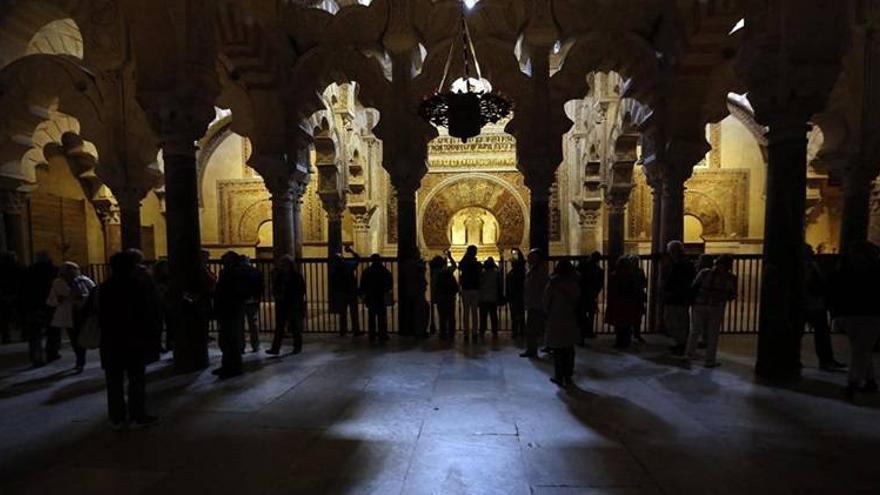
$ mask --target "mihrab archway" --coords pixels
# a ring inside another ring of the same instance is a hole
[[[451,245],[450,232],[450,222],[457,213],[466,208],[478,207],[486,210],[494,216],[498,223],[497,246],[502,249],[522,246],[524,239],[524,235],[527,230],[527,204],[511,184],[487,174],[468,174],[454,177],[440,184],[430,192],[421,209],[420,220],[420,232],[422,244],[429,250],[436,251],[448,249]]]
[[[685,215],[694,217],[698,220],[702,227],[701,236],[705,239],[714,239],[726,237],[730,235],[726,228],[724,216],[722,210],[716,202],[708,195],[701,192],[686,190],[685,192],[684,211]]]

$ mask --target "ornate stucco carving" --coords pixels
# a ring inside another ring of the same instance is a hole
[[[256,244],[258,240],[258,231],[261,224],[272,220],[270,196],[262,179],[235,179],[218,181],[217,185],[218,197],[218,218],[220,237],[221,242],[232,245],[251,244]]]
[[[715,240],[743,238],[748,237],[749,187],[749,170],[727,169],[713,169],[699,168],[685,184],[685,214],[698,218],[703,226],[703,237],[707,240]],[[643,171],[639,167],[633,177],[635,185],[628,209],[628,238],[646,240],[650,238],[651,229],[652,205],[651,190],[647,184]]]
[[[521,192],[517,191],[512,184],[494,174],[492,177],[481,175],[430,174],[429,178],[439,182],[430,185],[430,191],[420,208],[422,213],[421,232],[423,241],[429,249],[438,250],[447,248],[450,244],[449,232],[450,222],[456,213],[466,208],[473,207],[484,208],[494,215],[499,225],[499,237],[497,243],[499,247],[512,247],[522,245],[527,213]]]

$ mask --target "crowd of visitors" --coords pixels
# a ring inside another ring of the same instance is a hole
[[[248,341],[252,352],[261,351],[259,313],[270,302],[274,308],[276,330],[267,354],[279,356],[285,335],[291,333],[294,354],[302,352],[304,326],[308,317],[307,284],[294,257],[278,259],[270,279],[272,302],[265,299],[264,275],[247,257],[231,251],[223,254],[218,275],[209,269],[205,253],[202,270],[203,298],[176,297],[167,261],[161,260],[148,267],[139,251],[130,250],[111,256],[109,275],[99,287],[69,260],[57,267],[47,253],[37,253],[31,266],[24,267],[12,253],[0,253],[0,336],[5,344],[13,339],[13,327],[20,329],[34,368],[60,358],[62,333],[66,333],[75,358],[74,374],[84,371],[87,349],[100,348],[101,365],[106,374],[109,417],[113,428],[146,426],[157,421],[145,411],[145,367],[175,347],[175,330],[188,321],[179,314],[187,303],[217,322],[217,342],[222,353],[221,366],[212,372],[221,379],[240,375]],[[483,342],[487,331],[498,338],[500,308],[507,306],[512,337],[524,345],[521,357],[536,358],[540,349],[554,357],[553,384],[564,387],[573,383],[575,348],[594,338],[599,313],[614,330],[614,348],[622,350],[644,343],[640,331],[648,311],[648,277],[636,256],[625,255],[616,260],[606,275],[599,252],[580,259],[575,266],[567,258],[556,262],[552,272],[545,253],[535,248],[525,256],[515,248],[508,263],[489,257],[480,262],[476,246],[470,246],[457,262],[449,251],[429,262],[427,280],[430,296],[430,330],[446,343],[456,339],[457,302],[461,300],[461,338],[466,342]],[[880,249],[869,243],[851,245],[840,257],[836,270],[823,270],[811,249],[806,246],[802,306],[805,327],[811,327],[820,368],[829,371],[845,369],[847,365],[836,360],[831,342],[831,329],[848,334],[852,356],[845,396],[877,391],[871,353],[880,339]],[[696,263],[686,254],[683,242],[672,241],[659,261],[656,325],[671,339],[670,354],[692,362],[703,348],[703,365],[708,368],[718,367],[717,348],[726,305],[736,297],[738,282],[731,255],[701,255]],[[360,336],[359,303],[366,308],[369,342],[388,340],[388,309],[395,304],[394,277],[378,254],[373,254],[358,278],[361,257],[348,247],[349,259],[339,252],[327,264],[329,311],[338,317],[340,335]],[[599,299],[604,290],[606,305],[600,309]]]

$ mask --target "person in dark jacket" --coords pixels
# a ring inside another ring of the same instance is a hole
[[[118,429],[125,427],[127,422],[137,427],[147,426],[156,423],[158,418],[147,414],[145,404],[145,370],[159,338],[156,331],[159,327],[156,320],[158,314],[155,293],[137,279],[135,258],[129,253],[117,253],[110,258],[111,273],[109,279],[99,287],[99,321],[101,330],[100,347],[101,365],[105,372],[107,384],[108,406],[111,427]],[[128,402],[126,405],[124,381],[128,380]]]
[[[362,274],[359,291],[368,312],[368,322],[369,338],[371,342],[377,339],[377,332],[380,343],[388,340],[387,319],[387,307],[393,303],[393,278],[391,272],[383,265],[380,255],[375,253],[370,256],[371,263]]]
[[[479,312],[480,319],[479,324],[479,337],[482,341],[487,327],[487,318],[491,328],[493,338],[498,338],[498,307],[503,290],[501,274],[496,263],[492,257],[488,257],[483,265],[483,270],[480,275]]]
[[[336,253],[329,262],[330,306],[331,312],[338,314],[339,328],[339,333],[342,337],[348,333],[348,320],[351,319],[351,327],[353,335],[357,336],[361,334],[359,320],[357,297],[358,288],[357,273],[360,257],[350,246],[346,246],[345,250],[352,255],[352,259],[345,259],[342,253]]]
[[[298,269],[293,257],[288,255],[280,258],[273,274],[273,291],[275,300],[276,324],[272,347],[265,352],[271,355],[279,355],[284,334],[289,327],[293,337],[293,354],[301,353],[303,343],[302,338],[304,323],[306,316],[306,285],[305,280]]]
[[[466,250],[465,254],[457,265],[459,273],[459,280],[463,310],[463,330],[465,342],[471,338],[476,338],[476,333],[478,328],[479,312],[480,290],[480,275],[482,271],[482,265],[477,258],[477,247],[471,244]]]
[[[667,244],[668,261],[661,267],[660,284],[660,294],[663,307],[663,319],[665,331],[674,339],[674,345],[669,348],[674,355],[683,355],[686,349],[690,325],[689,310],[693,296],[692,284],[696,276],[696,271],[692,262],[686,257],[683,243],[679,241],[672,241]]]
[[[59,354],[47,355],[43,347],[43,337],[48,327],[52,314],[51,308],[47,306],[47,298],[54,280],[57,276],[58,269],[53,263],[47,252],[38,252],[35,256],[35,262],[25,270],[20,301],[25,322],[25,331],[28,343],[30,359],[35,367],[43,366],[46,362],[50,362],[60,358]]]
[[[228,251],[221,258],[222,266],[215,289],[214,298],[215,313],[218,323],[218,343],[222,353],[221,367],[215,369],[212,373],[222,379],[240,375],[242,371],[242,360],[241,353],[244,330],[244,308],[248,293],[244,266],[241,257],[233,251]]]
[[[252,262],[248,256],[242,255],[242,273],[246,290],[246,297],[244,306],[245,320],[249,337],[252,352],[257,353],[260,349],[260,339],[259,316],[260,307],[263,296],[264,286],[262,273]],[[241,338],[242,352],[243,354],[245,349],[245,339]]]
[[[827,289],[826,279],[817,261],[811,245],[805,244],[805,265],[803,291],[803,307],[805,323],[812,328],[815,350],[819,363],[820,369],[827,371],[834,371],[847,367],[844,363],[838,362],[835,358],[832,344],[826,303]]]
[[[872,393],[877,392],[878,386],[874,372],[872,351],[880,338],[880,278],[880,248],[866,241],[850,245],[841,255],[839,267],[829,280],[828,305],[835,326],[846,333],[850,343],[850,366],[847,386],[844,390],[845,397],[849,400],[853,400],[857,391]]]
[[[437,306],[439,323],[439,337],[441,341],[454,340],[455,330],[455,306],[456,298],[459,292],[459,285],[454,274],[454,268],[448,265],[445,258],[439,257],[442,263],[442,267],[438,262],[432,273],[432,299]]]
[[[518,248],[514,248],[512,252],[511,265],[511,269],[506,276],[505,290],[511,318],[511,332],[513,338],[518,338],[524,335],[525,327],[525,311],[524,290],[526,270],[526,261],[522,253]]]
[[[644,305],[644,287],[641,283],[641,277],[636,272],[628,256],[624,255],[618,259],[614,271],[610,274],[608,282],[607,297],[606,321],[614,327],[615,335],[615,349],[626,349],[631,345],[633,329],[641,321]]]
[[[25,269],[18,261],[15,252],[2,252],[0,256],[0,338],[3,344],[11,343],[12,324],[18,322],[19,318],[18,309],[20,293]]]
[[[598,309],[598,296],[604,288],[605,280],[605,272],[601,265],[601,253],[593,252],[589,257],[578,262],[577,271],[580,287],[580,301],[577,312],[581,329],[578,341],[579,346],[585,346],[585,339],[595,339],[595,320]]]
[[[547,317],[546,330],[546,343],[552,350],[555,372],[551,381],[559,386],[572,385],[575,360],[575,345],[580,336],[580,323],[577,318],[578,309],[581,299],[579,280],[574,268],[568,260],[562,260],[557,263],[554,273],[547,286],[544,299]]]

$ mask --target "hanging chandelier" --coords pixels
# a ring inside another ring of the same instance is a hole
[[[450,48],[441,82],[436,93],[424,99],[419,108],[419,115],[432,124],[448,128],[449,135],[460,139],[465,143],[471,138],[479,135],[483,126],[489,123],[496,123],[509,115],[512,105],[507,99],[493,92],[490,84],[482,76],[465,17],[465,2],[461,1],[461,25],[464,74],[462,78],[454,82],[448,90],[444,89],[452,59],[455,43]],[[477,78],[472,78],[470,72],[470,60],[472,56]]]

